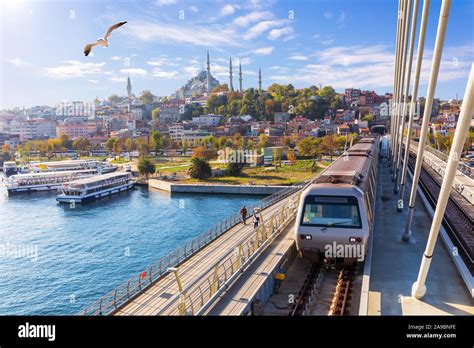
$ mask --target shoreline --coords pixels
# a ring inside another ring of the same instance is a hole
[[[238,185],[216,184],[180,184],[158,179],[148,179],[148,185],[149,187],[164,191],[171,193],[201,193],[224,194],[233,194],[256,195],[270,195],[288,187],[283,185]]]

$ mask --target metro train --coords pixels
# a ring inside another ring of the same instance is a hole
[[[299,202],[295,226],[295,237],[297,249],[301,256],[310,258],[316,261],[324,260],[334,263],[342,263],[346,264],[363,261],[368,250],[368,242],[373,226],[376,186],[377,166],[379,151],[379,136],[363,138],[349,149],[325,170],[302,192]]]

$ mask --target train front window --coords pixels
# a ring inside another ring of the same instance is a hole
[[[301,225],[306,226],[330,227],[345,228],[362,228],[360,215],[357,198],[350,196],[346,197],[342,196],[320,196],[310,195],[305,198],[304,208],[302,216]]]

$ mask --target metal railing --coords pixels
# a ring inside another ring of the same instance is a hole
[[[240,222],[240,215],[237,213],[219,222],[213,226],[206,232],[190,240],[180,247],[166,256],[162,258],[126,282],[121,284],[114,290],[108,293],[79,312],[78,315],[107,315],[112,313],[118,309],[123,305],[147,289],[158,280],[169,273],[167,268],[176,267],[234,226]],[[253,216],[254,208],[264,209],[300,190],[310,182],[306,181],[300,184],[290,186],[262,199],[256,204],[247,209],[251,213],[249,217]]]
[[[447,163],[448,161],[448,155],[434,148],[427,144],[425,147],[426,150],[434,155],[441,160]],[[471,168],[467,165],[461,162],[459,162],[457,166],[457,170],[472,179],[474,179],[474,174]],[[417,148],[418,146],[418,142],[417,142],[413,140],[411,141]]]
[[[200,278],[189,284],[170,300],[167,306],[160,311],[157,315],[202,315],[212,304],[222,291],[240,275],[244,270],[270,243],[293,219],[296,214],[298,198],[294,197],[288,204],[268,218],[249,236],[238,242],[233,247],[205,272],[208,276],[204,279]]]

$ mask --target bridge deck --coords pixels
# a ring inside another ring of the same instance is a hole
[[[369,299],[369,315],[465,315],[474,314],[474,302],[467,290],[449,253],[440,239],[438,238],[426,284],[427,292],[423,300],[417,300],[411,297],[412,284],[416,280],[431,225],[431,219],[418,196],[416,203],[414,219],[412,227],[413,241],[405,244],[401,239],[402,230],[406,221],[407,209],[400,213],[396,212],[396,207],[398,196],[393,194],[393,183],[390,179],[389,170],[385,160],[379,167],[378,189],[376,203],[375,226]],[[412,181],[408,181],[409,187]]]
[[[268,278],[272,276],[272,272],[278,265],[284,261],[285,255],[295,243],[293,234],[294,230],[294,222],[292,221],[275,239],[262,254],[232,286],[229,290],[220,297],[218,302],[205,315],[242,315],[249,303],[248,300],[253,298]]]
[[[253,224],[247,219],[247,225],[238,224],[208,245],[184,262],[179,267],[179,275],[183,288],[197,279],[206,278],[211,275],[213,271],[212,266],[224,255],[234,250],[234,248],[241,240],[254,234]],[[179,290],[174,273],[169,273],[159,280],[148,289],[120,308],[114,315],[170,315],[177,314],[176,310],[176,306],[167,307],[175,296],[179,295]],[[280,210],[285,203],[294,196],[294,194],[261,211],[264,218]]]

